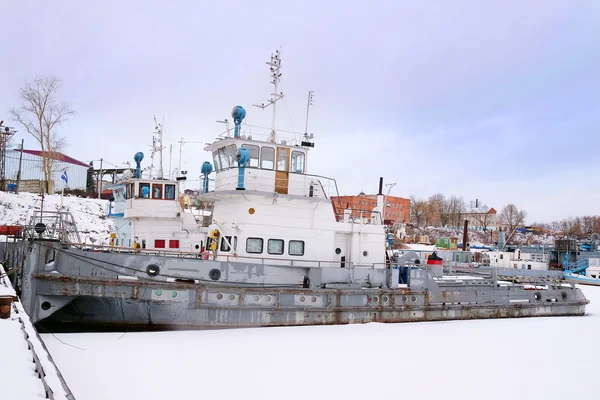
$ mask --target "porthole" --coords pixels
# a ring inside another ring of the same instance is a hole
[[[372,301],[374,303],[378,303],[379,301],[379,297],[377,296],[373,296]]]
[[[535,300],[539,301],[543,298],[542,297],[541,293],[537,292],[534,295]]]
[[[48,311],[51,307],[51,303],[47,301],[46,301],[41,304],[41,308],[46,311],[47,309]]]
[[[217,300],[222,300],[224,296],[222,295],[224,294],[218,293],[216,296]]]
[[[388,303],[389,302],[389,298],[388,296],[384,296],[383,295],[382,300],[384,303]]]
[[[411,295],[411,300],[412,302],[416,302],[417,301],[417,297],[413,295],[412,297]]]
[[[408,296],[404,295],[403,297],[402,295],[402,301],[404,302],[408,302]]]
[[[363,253],[363,256],[366,256],[364,257],[368,256],[368,251],[363,251],[362,255]]]
[[[234,301],[236,298],[237,297],[233,294],[231,294],[230,293],[229,298],[230,301]]]
[[[335,249],[335,252],[338,256],[341,252],[341,247],[340,249],[339,247]]]
[[[304,296],[300,296],[299,300],[301,301],[299,302],[305,302],[305,300],[306,300]]]
[[[317,301],[317,297],[313,296],[311,298],[311,302],[314,303],[318,302]]]
[[[273,298],[271,297],[273,296],[269,295],[266,297],[267,302],[271,302]]]
[[[260,296],[256,295],[254,297],[254,301],[257,302],[261,301],[260,300]]]

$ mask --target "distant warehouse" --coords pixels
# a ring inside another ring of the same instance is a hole
[[[19,168],[19,161],[22,151],[21,172],[21,178],[20,191],[38,193],[40,192],[44,182],[44,175],[42,167],[42,151],[38,150],[34,150],[6,149],[6,164],[5,169],[6,179],[11,183],[16,183],[17,175]],[[67,170],[68,183],[64,188],[73,189],[80,189],[85,190],[87,181],[87,173],[89,165],[59,152],[51,152],[50,157],[55,160],[52,169],[52,192],[60,190],[63,186],[64,182],[61,178],[63,171]]]

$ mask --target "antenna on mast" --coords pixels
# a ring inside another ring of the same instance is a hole
[[[159,153],[159,158],[158,179],[163,179],[164,172],[163,167],[163,133],[164,115],[163,118],[163,122],[159,124],[155,116],[153,116],[155,124],[155,133],[158,134],[158,148],[157,145],[157,140],[153,135],[152,158],[151,156],[152,162],[152,168],[154,167],[153,163],[155,151]]]
[[[273,94],[271,92],[271,98],[265,103],[257,104],[253,105],[264,110],[264,109],[271,105],[273,106],[272,117],[271,130],[270,134],[268,138],[268,142],[275,143],[276,141],[276,102],[284,96],[283,92],[278,92],[279,81],[282,74],[279,71],[281,67],[281,61],[280,50],[276,50],[274,56],[272,53],[270,62],[266,62],[270,67],[272,81],[271,82],[274,86]]]
[[[313,105],[313,97],[314,93],[313,91],[309,91],[308,93],[308,97],[306,115],[305,135],[306,136],[308,136],[308,128],[309,112],[310,106]]]

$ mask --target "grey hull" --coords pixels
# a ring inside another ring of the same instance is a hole
[[[87,251],[58,242],[31,241],[21,247],[27,251],[21,278],[21,299],[33,322],[52,325],[97,327],[118,326],[161,329],[320,325],[378,322],[405,322],[547,316],[580,316],[585,314],[585,305],[589,303],[580,289],[559,279],[547,271],[537,277],[534,271],[523,272],[532,284],[502,282],[497,279],[498,271],[481,269],[469,272],[479,274],[478,279],[444,279],[435,271],[425,268],[410,271],[410,288],[398,288],[398,270],[391,268],[323,268],[295,265],[284,266],[227,261],[209,261],[196,258],[173,257],[150,254]],[[516,274],[515,271],[502,271],[503,275]]]

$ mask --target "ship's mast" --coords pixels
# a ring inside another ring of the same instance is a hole
[[[164,116],[163,119],[163,123],[158,123],[154,115],[155,129],[155,133],[158,134],[158,147],[157,145],[157,141],[155,137],[153,137],[152,156],[152,169],[153,165],[154,156],[155,152],[159,152],[159,161],[158,174],[157,178],[162,180],[164,176],[163,163],[163,130]]]
[[[270,62],[266,62],[270,67],[272,81],[271,82],[274,87],[273,93],[271,93],[271,97],[266,103],[256,104],[254,106],[264,109],[271,105],[273,106],[272,115],[271,131],[269,136],[268,141],[274,143],[276,142],[276,103],[279,99],[283,98],[284,94],[278,91],[279,87],[279,82],[281,75],[279,71],[281,67],[281,63],[280,50],[276,50],[274,56],[272,53]]]

